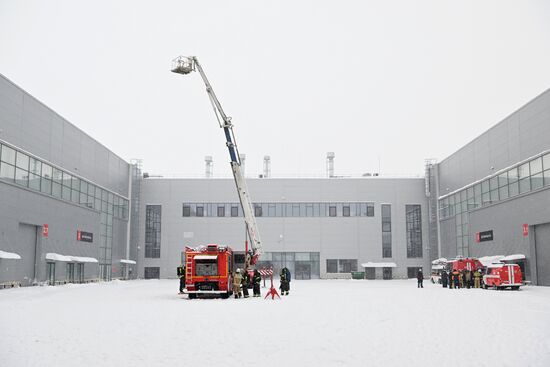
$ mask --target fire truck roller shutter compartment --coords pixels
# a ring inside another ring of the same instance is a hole
[[[196,274],[194,275],[201,276],[218,276],[218,255],[197,255],[194,257],[196,265]]]

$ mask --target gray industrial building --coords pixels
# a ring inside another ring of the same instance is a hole
[[[429,268],[429,248],[425,248],[428,226],[424,178],[401,179],[397,178],[365,177],[360,178],[291,179],[263,178],[247,179],[249,192],[254,201],[255,214],[261,233],[264,253],[258,266],[272,265],[276,271],[284,266],[288,267],[297,279],[336,277],[350,277],[350,271],[366,271],[369,278],[405,278],[409,275],[415,276],[419,267]],[[235,251],[245,251],[245,229],[234,181],[230,179],[168,179],[148,178],[141,185],[142,210],[139,242],[145,244],[145,251],[141,252],[139,261],[143,266],[146,277],[172,277],[182,258],[181,254],[186,246],[194,247],[203,244],[214,243],[232,246]]]
[[[440,257],[514,255],[533,284],[550,286],[550,92],[547,91],[441,162],[428,161],[423,178],[404,178],[376,176],[351,178],[333,177],[311,179],[271,177],[267,169],[261,177],[246,178],[263,242],[263,254],[259,266],[271,265],[277,270],[285,264],[297,279],[350,277],[351,271],[364,271],[367,278],[391,279],[412,277],[420,266],[429,272],[431,260]],[[228,245],[243,252],[245,239],[244,222],[233,179],[207,177],[185,179],[143,178],[139,163],[125,161],[38,101],[0,74],[0,285],[82,282],[123,278],[173,278],[185,247],[213,243]]]
[[[439,221],[440,251],[443,256],[451,258],[457,256],[514,256],[524,270],[526,278],[534,284],[550,286],[550,90],[547,90],[524,106],[441,162],[430,167],[428,177],[435,191],[428,201],[439,203]]]
[[[122,271],[128,272],[132,263],[119,262],[129,258],[127,245],[130,165],[122,159],[24,91],[0,74],[0,251],[0,285],[9,286],[14,283],[24,285],[45,283],[86,282],[123,276]]]

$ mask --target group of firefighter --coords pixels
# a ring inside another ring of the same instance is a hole
[[[477,269],[474,271],[468,269],[464,269],[460,270],[454,269],[456,270],[449,270],[448,273],[445,269],[441,273],[441,281],[443,288],[455,289],[466,288],[468,289],[473,288],[481,288],[483,279],[483,274],[481,270]]]
[[[235,298],[241,298],[241,296],[245,298],[249,297],[248,287],[252,279],[253,297],[260,297],[260,283],[262,278],[258,270],[255,269],[251,280],[247,271],[243,269],[237,269],[233,275],[233,292]],[[290,270],[284,266],[280,271],[280,289],[282,295],[289,295],[291,276]],[[242,296],[241,293],[241,288],[242,290]]]
[[[260,297],[260,288],[261,276],[258,270],[256,268],[251,279],[249,273],[244,269],[237,269],[233,274],[233,292],[235,298],[241,298],[241,296],[245,298],[249,297],[248,287],[251,281],[253,286],[253,297]],[[242,289],[242,296],[241,293],[241,287]]]
[[[233,292],[235,298],[242,298],[240,297],[249,298],[248,286],[252,281],[253,297],[260,297],[260,284],[262,279],[261,275],[257,269],[255,269],[251,279],[250,274],[244,269],[237,269],[233,274]],[[290,288],[291,274],[288,268],[285,267],[280,270],[280,289],[282,295],[288,295]],[[184,291],[185,285],[185,267],[180,265],[177,269],[177,274],[180,280],[179,287],[179,292],[181,295]]]

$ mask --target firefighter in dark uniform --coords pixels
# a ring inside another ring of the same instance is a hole
[[[423,280],[424,276],[423,275],[422,268],[419,268],[417,272],[417,288],[423,288]]]
[[[250,277],[248,271],[245,269],[243,269],[242,272],[242,286],[243,296],[244,298],[248,298],[249,297],[248,286],[250,282]]]
[[[177,267],[177,274],[180,280],[179,289],[179,293],[182,294],[185,287],[185,268],[184,266],[181,266]]]
[[[253,297],[260,297],[260,292],[261,276],[258,270],[256,268],[254,271],[253,279],[252,277],[253,287]]]
[[[289,284],[291,278],[289,269],[285,267],[281,269],[280,274],[280,282],[281,282],[280,286],[281,294],[284,295],[288,295],[290,286]]]

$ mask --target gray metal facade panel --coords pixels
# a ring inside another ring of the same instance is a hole
[[[8,142],[39,157],[122,195],[127,196],[128,178],[128,163],[70,123],[0,74],[0,110],[3,112],[0,117],[0,139]]]
[[[20,253],[23,259],[11,262],[11,266],[15,268],[25,268],[32,259],[19,251],[18,242],[20,223],[40,227],[44,224],[49,224],[49,237],[38,236],[37,261],[37,281],[44,281],[46,277],[46,262],[45,257],[48,252],[65,255],[98,258],[100,219],[98,212],[53,198],[6,183],[0,182],[0,240],[0,249],[10,252]],[[19,272],[3,271],[0,274],[0,282],[11,281],[21,281],[26,285],[27,280],[18,278]],[[76,233],[78,229],[94,233],[94,243],[89,243],[76,241]],[[93,278],[97,278],[97,264],[87,263],[84,270],[91,269]],[[64,279],[65,268],[62,272],[58,274],[58,279]],[[0,265],[4,271],[5,263],[2,259]]]
[[[444,160],[439,163],[440,175],[440,194],[444,195],[448,189],[452,191],[485,177],[500,169],[507,167],[550,148],[550,90],[547,90],[530,102]]]
[[[268,217],[257,218],[265,252],[320,252],[321,277],[326,275],[326,259],[357,259],[359,264],[366,261],[385,262],[395,262],[399,265],[393,272],[394,277],[407,277],[407,266],[429,266],[429,258],[425,250],[422,258],[406,259],[405,204],[421,204],[423,231],[423,245],[427,245],[427,202],[424,193],[424,179],[393,179],[375,178],[371,179],[248,179],[247,183],[253,202],[373,202],[375,206],[375,217],[311,217]],[[179,265],[181,252],[186,244],[199,245],[221,240],[238,250],[244,249],[244,218],[190,217],[182,218],[182,206],[184,202],[226,203],[238,201],[233,179],[145,179],[142,184],[139,242],[143,250],[145,227],[145,205],[162,205],[161,259],[144,259],[142,250],[139,256],[139,273],[143,276],[143,267],[158,266],[162,278],[175,276],[175,268]],[[380,203],[392,204],[392,258],[382,258],[381,224]],[[191,233],[193,238],[184,237]]]
[[[471,211],[469,217],[470,233],[472,237],[470,248],[472,256],[508,255],[520,253],[526,255],[528,259],[531,257],[529,245],[529,237],[523,237],[523,224],[535,225],[550,222],[550,187],[545,189],[509,200]],[[475,233],[488,230],[493,230],[494,240],[487,242],[475,243],[474,239]]]

